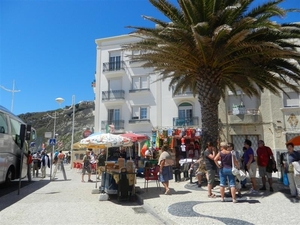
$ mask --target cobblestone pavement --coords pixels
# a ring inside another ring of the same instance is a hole
[[[177,183],[170,181],[171,195],[164,195],[163,188],[157,188],[155,181],[150,181],[148,190],[144,188],[144,178],[137,178],[137,196],[138,202],[134,201],[128,202],[119,202],[112,198],[107,201],[99,201],[99,194],[92,194],[92,191],[96,189],[96,183],[80,183],[81,175],[79,171],[73,170],[66,168],[67,180],[63,179],[62,173],[57,172],[57,180],[50,182],[48,178],[33,183],[22,188],[19,195],[17,195],[17,190],[0,198],[0,219],[1,225],[20,224],[41,224],[45,225],[52,224],[58,225],[77,224],[141,224],[145,225],[164,224],[241,224],[245,225],[256,224],[299,224],[299,217],[300,203],[296,199],[290,198],[288,188],[282,185],[277,178],[274,178],[274,192],[259,192],[255,195],[247,193],[248,189],[243,191],[243,195],[236,204],[232,203],[230,197],[226,197],[226,202],[220,202],[219,185],[212,190],[217,196],[217,198],[208,198],[205,183],[202,188],[198,188],[196,184],[185,181]],[[142,205],[137,202],[143,203]]]
[[[157,217],[163,218],[167,224],[241,224],[245,225],[256,224],[299,224],[299,215],[300,205],[299,200],[290,197],[288,188],[282,185],[277,178],[273,178],[273,183],[274,192],[264,191],[260,191],[256,194],[248,194],[251,184],[247,184],[248,189],[242,191],[242,197],[238,199],[239,203],[232,203],[232,199],[229,195],[225,198],[225,202],[220,202],[220,194],[218,185],[213,189],[213,193],[217,195],[217,198],[208,198],[207,191],[205,184],[201,189],[195,184],[186,181],[177,183],[171,181],[170,186],[172,191],[172,195],[163,195],[163,187],[159,190],[154,182],[150,184],[148,191],[142,189],[140,195],[144,202],[144,206],[154,211]],[[260,186],[260,178],[257,178],[259,188]]]

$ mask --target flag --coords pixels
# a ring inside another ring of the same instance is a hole
[[[149,150],[150,144],[149,140],[146,140],[141,150],[141,154],[144,158],[145,157],[145,153],[147,150],[148,148]]]
[[[107,123],[106,128],[106,133],[109,133],[109,125]]]

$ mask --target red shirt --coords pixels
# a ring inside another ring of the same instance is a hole
[[[262,146],[264,147],[259,147],[257,150],[257,161],[258,165],[262,167],[266,167],[268,163],[270,156],[273,156],[273,154],[270,148],[266,146]]]

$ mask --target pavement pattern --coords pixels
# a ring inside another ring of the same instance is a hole
[[[196,184],[185,181],[180,182],[170,181],[171,195],[165,195],[162,187],[157,189],[155,181],[150,181],[148,190],[144,188],[144,178],[137,178],[137,201],[125,201],[119,202],[112,197],[109,201],[99,201],[99,194],[92,194],[92,191],[98,188],[100,183],[81,183],[81,173],[75,169],[71,169],[66,166],[67,181],[63,179],[62,173],[58,171],[56,180],[50,182],[48,177],[44,179],[33,178],[38,181],[22,188],[19,195],[14,191],[0,198],[0,225],[33,224],[53,225],[100,224],[127,224],[134,225],[175,224],[241,224],[245,225],[260,224],[299,224],[299,216],[300,204],[298,200],[290,197],[288,188],[283,185],[274,177],[274,192],[265,191],[249,195],[245,189],[238,203],[232,203],[231,198],[227,197],[225,202],[220,201],[219,186],[214,187],[213,191],[218,198],[208,198],[206,186],[198,188]],[[93,174],[91,179],[96,180]]]

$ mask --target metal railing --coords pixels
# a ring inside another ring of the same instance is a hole
[[[186,92],[182,92],[174,94],[174,91],[173,93],[173,97],[185,96],[189,96],[193,95],[192,91],[184,91]]]
[[[137,119],[133,118],[127,122],[132,123],[139,123],[146,122],[150,122],[150,119]]]
[[[116,71],[118,71],[124,69],[124,61],[119,61],[115,62],[109,62],[103,63],[103,72]]]
[[[199,117],[186,117],[182,118],[178,117],[174,117],[176,118],[173,118],[173,126],[195,126],[199,125]]]
[[[228,115],[257,115],[259,114],[259,110],[254,108],[237,108],[236,110],[232,109],[233,110],[228,110]]]
[[[125,99],[125,91],[123,90],[114,90],[112,91],[102,91],[102,99],[103,101],[107,101],[121,99]]]
[[[124,120],[109,120],[105,121],[101,121],[101,127],[106,129],[106,127],[113,124],[114,125],[114,129],[116,130],[120,130],[124,129],[124,122],[125,124]]]

